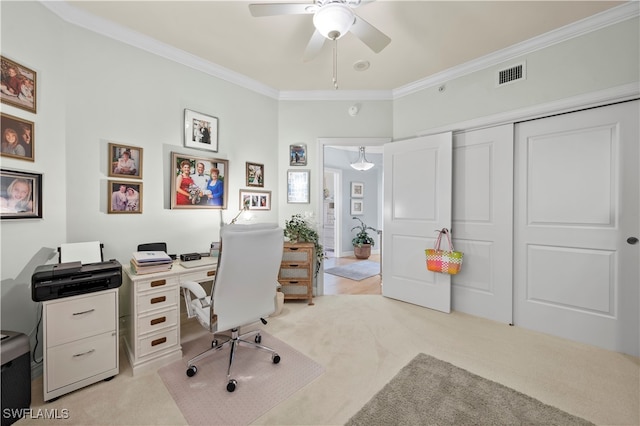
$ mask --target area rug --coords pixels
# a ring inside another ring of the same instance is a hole
[[[278,339],[262,331],[262,344],[276,350],[282,359],[279,364],[273,364],[269,353],[258,349],[242,346],[236,352],[232,369],[232,376],[238,383],[235,392],[227,392],[226,388],[227,380],[226,375],[230,348],[226,347],[218,352],[196,363],[197,373],[192,378],[186,375],[187,361],[211,346],[211,336],[207,335],[183,344],[183,358],[158,370],[159,374],[172,397],[190,425],[247,425],[325,372],[322,366]]]
[[[576,417],[505,386],[483,378],[458,367],[425,354],[419,354],[408,364],[356,414],[346,424],[347,426],[372,425],[552,425],[592,425],[586,420]]]
[[[367,260],[362,260],[346,265],[330,268],[323,271],[327,273],[358,281],[380,274],[380,263]]]

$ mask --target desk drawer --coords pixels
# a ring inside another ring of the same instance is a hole
[[[215,275],[216,271],[215,267],[211,267],[211,268],[203,271],[193,272],[181,274],[180,278],[180,282],[185,282],[189,281],[202,282],[211,281],[215,279]]]
[[[164,291],[154,292],[149,292],[138,295],[137,302],[138,312],[143,313],[152,310],[171,308],[178,306],[178,297],[179,293],[175,288],[171,288]]]
[[[158,290],[170,287],[174,287],[179,285],[178,277],[166,277],[146,280],[137,282],[137,290],[140,292],[151,290]]]
[[[178,345],[178,331],[176,327],[145,337],[139,339],[139,356],[141,357]]]
[[[111,291],[103,293],[59,299],[53,302],[46,302],[44,308],[46,312],[46,320],[47,346],[50,347],[70,342],[116,329],[116,320],[117,316],[116,307],[116,292]]]
[[[143,315],[138,320],[138,335],[142,335],[150,332],[154,332],[169,327],[175,327],[178,322],[178,309],[174,307],[174,308],[164,311]]]

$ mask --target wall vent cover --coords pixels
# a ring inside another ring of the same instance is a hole
[[[526,79],[526,71],[525,62],[518,64],[498,71],[496,75],[496,87],[501,86],[513,83],[522,80]]]

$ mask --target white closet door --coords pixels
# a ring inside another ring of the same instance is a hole
[[[516,126],[515,237],[514,243],[515,269],[515,325],[638,356],[639,352],[639,244],[629,244],[626,239],[639,236],[639,161],[638,100],[609,106],[522,123]]]
[[[464,253],[463,266],[460,273],[452,277],[452,305],[454,310],[509,324],[512,320],[513,305],[512,301],[513,291],[512,247],[513,241],[513,124],[455,134],[453,140],[453,216],[452,231],[454,247]]]

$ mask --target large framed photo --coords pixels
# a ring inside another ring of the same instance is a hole
[[[251,190],[244,190],[240,189],[240,208],[241,210],[246,207],[249,210],[271,210],[271,191]]]
[[[185,121],[184,125],[185,129],[184,142],[184,147],[194,148],[214,152],[218,152],[218,118],[187,109],[185,109],[184,118]]]
[[[108,156],[109,160],[108,167],[109,172],[108,175],[112,177],[122,177],[142,179],[142,169],[143,149],[136,147],[111,143],[109,143],[108,148],[109,149]]]
[[[0,56],[0,102],[26,110],[35,114],[36,112],[36,72],[3,56]]]
[[[364,183],[360,182],[351,182],[351,197],[354,198],[363,198],[364,194]]]
[[[364,214],[364,210],[363,205],[364,201],[361,199],[352,199],[351,201],[351,205],[350,214],[353,215],[360,215]]]
[[[37,219],[42,218],[42,175],[33,173],[0,169],[0,219]]]
[[[288,170],[287,175],[287,203],[310,203],[310,170]]]
[[[34,123],[24,119],[1,113],[0,123],[2,138],[1,151],[0,155],[28,161],[34,161],[34,146],[35,142],[34,129]]]
[[[198,157],[177,153],[171,153],[171,209],[227,209],[228,179],[229,171],[228,160],[214,158]]]
[[[108,180],[108,213],[118,213],[131,214],[142,213],[143,187],[142,182],[128,181]]]
[[[307,166],[307,151],[306,144],[294,144],[290,146],[290,166]]]
[[[256,187],[264,187],[264,165],[262,164],[246,162],[246,185]]]

